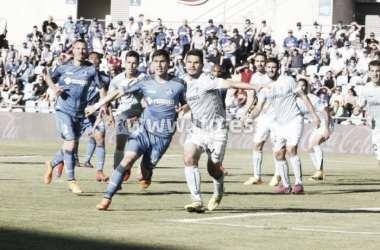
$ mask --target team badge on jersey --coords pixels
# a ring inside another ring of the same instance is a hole
[[[166,95],[170,95],[174,93],[173,92],[171,89],[168,89],[166,93],[168,94]]]
[[[64,79],[64,81],[67,85],[71,83],[71,79],[72,78],[68,77]]]
[[[86,76],[87,76],[87,71],[86,71],[81,75]]]

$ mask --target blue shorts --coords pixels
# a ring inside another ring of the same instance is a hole
[[[56,111],[56,125],[58,133],[60,133],[62,138],[67,141],[69,141],[77,139],[80,137],[81,127],[83,122],[83,118],[76,118],[69,115],[60,111]]]
[[[126,151],[131,151],[136,153],[140,157],[142,154],[143,156],[141,163],[143,167],[144,166],[146,170],[151,171],[155,168],[157,164],[168,148],[171,142],[172,137],[166,138],[162,138],[147,132],[144,128],[142,131],[137,134],[132,134],[129,139],[127,144]]]
[[[85,132],[86,128],[90,128],[88,130],[88,133],[89,137],[92,133],[94,128],[95,121],[96,123],[97,116],[92,115],[85,119],[84,119],[83,123],[82,123],[80,135],[81,135]],[[98,131],[102,132],[106,132],[106,129],[104,124],[103,117],[101,122],[96,129]]]

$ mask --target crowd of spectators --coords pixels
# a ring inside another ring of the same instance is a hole
[[[124,54],[131,49],[137,51],[141,56],[138,70],[149,75],[154,74],[151,64],[151,54],[158,49],[165,49],[170,53],[171,61],[169,73],[181,78],[186,74],[185,60],[187,51],[194,49],[201,49],[205,56],[203,72],[210,73],[214,64],[221,65],[223,78],[230,78],[237,74],[241,74],[241,81],[249,83],[255,69],[253,65],[254,58],[257,52],[264,52],[268,57],[277,58],[281,64],[280,74],[286,74],[297,79],[303,78],[310,82],[310,91],[319,96],[337,122],[341,122],[340,117],[356,116],[358,111],[356,107],[359,92],[357,87],[368,82],[368,63],[372,60],[378,60],[380,56],[379,43],[372,32],[366,37],[361,26],[354,22],[347,27],[341,21],[327,33],[322,34],[322,25],[315,21],[311,29],[305,29],[299,21],[294,27],[286,31],[276,30],[280,34],[284,33],[284,40],[278,43],[272,37],[272,27],[267,24],[266,20],[262,20],[261,25],[256,25],[247,19],[245,23],[229,32],[221,24],[216,26],[211,18],[202,31],[200,24],[192,27],[185,18],[179,27],[168,28],[160,17],[155,22],[141,14],[137,19],[130,17],[127,23],[120,21],[102,25],[95,16],[90,22],[81,16],[76,22],[71,15],[67,16],[67,20],[59,26],[50,15],[40,26],[34,25],[31,30],[26,32],[24,41],[17,41],[17,44],[23,43],[20,49],[16,49],[12,40],[9,44],[9,48],[0,51],[0,90],[2,94],[2,105],[21,105],[28,100],[35,101],[54,102],[54,96],[50,95],[43,76],[61,64],[72,54],[73,44],[79,39],[84,39],[87,43],[89,51],[95,51],[102,55],[101,70],[105,71],[112,78],[123,70]],[[229,119],[239,119],[239,113],[245,106],[248,94],[244,91],[233,91],[228,93],[226,99],[227,115]],[[349,120],[344,123],[358,124]],[[341,93],[344,86],[347,93]],[[25,88],[33,84],[32,88]]]

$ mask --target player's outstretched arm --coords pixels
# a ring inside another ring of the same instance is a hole
[[[297,93],[297,96],[302,99],[302,100],[305,104],[313,118],[313,122],[314,124],[317,128],[319,127],[321,122],[315,111],[313,106],[310,100],[306,94],[301,90],[300,89]]]
[[[100,100],[100,101],[93,105],[86,107],[85,112],[86,117],[87,117],[97,111],[100,107],[113,101],[125,95],[124,91],[120,89],[119,89],[107,94],[107,96],[105,98]]]
[[[227,89],[234,88],[232,89],[236,89],[253,90],[258,91],[262,88],[267,86],[266,84],[258,85],[253,85],[241,82],[234,81],[230,80],[221,79],[220,86],[220,88]]]
[[[243,126],[245,126],[252,123],[253,120],[257,117],[258,117],[262,110],[264,106],[265,102],[258,102],[254,109],[253,110],[250,116],[248,122],[247,120],[247,124],[245,124],[245,117],[243,118],[242,119]]]

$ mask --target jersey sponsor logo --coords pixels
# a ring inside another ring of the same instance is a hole
[[[369,102],[368,105],[371,106],[379,106],[380,104],[380,102],[374,102],[376,101],[372,102]]]
[[[146,100],[149,105],[155,104],[158,105],[168,105],[166,106],[174,105],[174,100],[172,99],[152,99],[151,97],[147,97]]]
[[[149,90],[146,92],[150,93],[154,93],[153,94],[157,92],[154,90]]]
[[[284,97],[284,94],[280,94],[276,95],[273,95],[271,98],[272,100],[277,98],[281,98]]]
[[[88,81],[82,80],[72,79],[69,77],[68,77],[64,79],[64,81],[66,84],[67,85],[72,84],[85,85],[89,82]]]
[[[197,96],[192,96],[187,98],[187,100],[188,102],[200,99],[200,96],[196,95]]]

